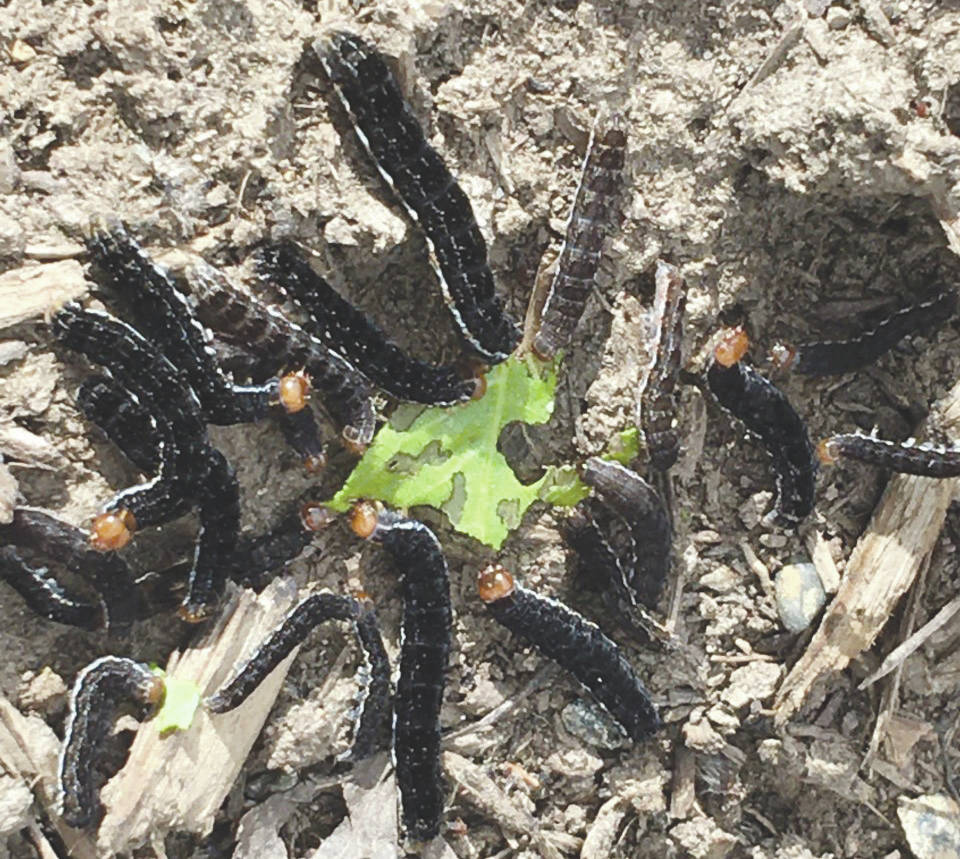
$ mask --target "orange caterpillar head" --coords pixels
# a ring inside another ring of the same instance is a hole
[[[97,515],[94,519],[91,527],[90,542],[93,548],[103,552],[121,549],[131,541],[133,533],[137,527],[136,519],[129,510],[121,509]]]
[[[771,349],[769,355],[769,360],[773,367],[778,371],[786,371],[791,368],[797,356],[797,350],[793,347],[783,343],[776,343]]]
[[[196,607],[189,607],[186,605],[182,605],[178,608],[177,612],[180,619],[187,623],[194,624],[201,623],[208,617],[210,610],[209,606],[203,605]]]
[[[318,475],[324,470],[327,464],[327,458],[325,454],[321,452],[320,453],[309,455],[304,458],[304,467],[308,474],[313,475]]]
[[[475,379],[476,386],[472,395],[471,396],[471,400],[480,400],[485,395],[487,388],[487,382],[486,375],[480,373]]]
[[[165,698],[165,683],[162,677],[158,676],[154,676],[145,693],[144,698],[146,703],[155,708],[159,707],[163,702]]]
[[[306,502],[300,508],[300,516],[301,522],[305,530],[316,532],[323,530],[336,519],[336,514],[327,508],[316,502]]]
[[[817,457],[821,464],[828,465],[835,465],[840,456],[840,452],[837,443],[832,437],[828,437],[819,442],[816,449]]]
[[[722,338],[715,348],[714,353],[714,359],[718,365],[729,368],[733,366],[740,361],[749,348],[749,339],[742,325],[735,328],[726,330]]]
[[[351,529],[357,536],[366,539],[373,535],[378,523],[378,509],[374,503],[367,501],[361,501],[354,505],[350,513],[349,522]]]
[[[362,604],[365,609],[369,609],[373,607],[373,597],[365,590],[359,589],[352,592],[352,594],[357,601]]]
[[[369,444],[359,441],[360,431],[351,426],[343,428],[341,435],[342,442],[347,451],[359,457],[363,456]]]
[[[306,407],[309,396],[310,386],[309,378],[301,370],[281,377],[278,388],[278,399],[281,406],[289,413],[299,412]]]
[[[506,568],[499,564],[492,564],[479,572],[477,579],[477,588],[478,594],[484,603],[491,603],[511,595],[515,588],[515,583],[512,575]]]

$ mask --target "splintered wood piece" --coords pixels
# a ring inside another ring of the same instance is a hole
[[[876,682],[904,663],[906,659],[918,649],[935,633],[945,625],[960,609],[960,596],[946,605],[929,621],[922,627],[911,635],[892,651],[886,657],[879,667],[859,684],[858,690],[863,690]]]
[[[79,298],[87,292],[87,286],[80,263],[73,259],[44,264],[25,266],[0,274],[0,329],[16,325],[32,318],[39,317],[70,300]]]
[[[56,812],[59,800],[58,775],[58,762],[59,740],[47,724],[37,716],[25,716],[4,697],[0,695],[0,770],[22,780],[32,789],[37,800],[46,810],[46,817],[66,848],[68,855],[77,859],[96,859],[99,854],[90,835],[70,828]]]
[[[889,618],[898,601],[912,584],[924,559],[933,548],[942,528],[948,506],[958,487],[958,478],[936,479],[906,475],[896,475],[891,478],[867,528],[852,552],[839,590],[803,655],[787,676],[777,694],[774,704],[775,720],[781,725],[799,709],[815,682],[827,672],[844,670],[848,663],[871,645]],[[951,438],[956,438],[960,432],[960,381],[934,408],[933,426]]]
[[[295,649],[237,709],[215,716],[200,706],[189,729],[164,736],[149,722],[144,723],[132,745],[126,766],[101,790],[101,800],[107,811],[96,840],[101,855],[112,855],[160,837],[169,830],[183,830],[203,835],[210,833],[216,815],[244,763],[274,703],[297,649]],[[230,600],[218,621],[194,647],[173,653],[166,668],[169,685],[172,679],[195,683],[203,696],[212,694],[231,674],[237,661],[249,655],[280,622],[297,601],[297,590],[291,579],[278,579],[258,596],[247,590]]]
[[[604,803],[598,811],[588,830],[581,849],[580,859],[597,859],[613,855],[623,820],[629,812],[629,808],[622,795],[615,795]]]

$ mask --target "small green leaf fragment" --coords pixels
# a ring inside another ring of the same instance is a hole
[[[392,421],[382,428],[339,492],[326,505],[341,513],[358,499],[378,499],[396,508],[426,505],[446,511],[454,528],[498,549],[532,502],[539,497],[544,479],[528,485],[521,484],[496,446],[503,427],[512,422],[535,424],[547,422],[553,413],[557,365],[513,357],[493,368],[487,375],[487,390],[481,399],[450,407],[424,409],[410,422],[410,411],[404,409],[399,427]]]
[[[580,480],[576,467],[571,465],[549,467],[543,479],[543,487],[540,494],[540,499],[554,506],[572,507],[589,496],[591,490]]]
[[[153,673],[164,679],[165,687],[164,701],[154,718],[153,723],[161,737],[176,731],[189,729],[196,711],[200,704],[201,696],[199,687],[191,681],[166,675],[162,668],[152,666]]]
[[[620,432],[615,436],[602,458],[616,461],[624,465],[628,465],[639,456],[640,450],[639,430],[634,426]]]

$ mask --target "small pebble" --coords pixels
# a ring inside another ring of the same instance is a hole
[[[912,854],[919,859],[946,859],[960,855],[960,806],[949,796],[942,794],[913,797],[899,796],[897,812]]]
[[[21,679],[22,684],[19,693],[19,703],[22,708],[39,712],[47,715],[54,714],[65,707],[69,690],[61,677],[48,666],[35,673],[27,672]]]
[[[15,340],[8,340],[0,342],[0,366],[16,361],[20,360],[26,356],[28,349],[26,342]]]
[[[783,625],[789,632],[801,632],[807,628],[819,613],[826,600],[826,595],[821,581],[814,565],[808,562],[785,565],[776,575],[774,583],[778,614]]]
[[[839,6],[832,6],[828,11],[826,16],[829,29],[838,30],[846,28],[851,23],[851,14],[849,10]]]
[[[610,750],[618,749],[630,745],[630,741],[615,722],[595,705],[582,698],[577,698],[561,711],[561,720],[566,730],[586,743],[598,748]]]
[[[15,39],[10,45],[8,49],[11,60],[15,63],[20,64],[28,63],[36,57],[36,51],[30,44],[20,39]]]

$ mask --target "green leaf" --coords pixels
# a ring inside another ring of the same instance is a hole
[[[168,676],[157,666],[152,666],[153,673],[164,679],[165,685],[164,701],[152,722],[161,736],[180,730],[186,730],[190,726],[201,699],[200,688],[191,681]]]
[[[624,465],[628,465],[639,456],[640,449],[639,430],[634,426],[620,432],[616,435],[606,451],[602,456],[606,459],[614,460]]]
[[[496,446],[503,427],[516,421],[532,424],[544,423],[552,416],[556,379],[555,365],[513,357],[491,369],[487,377],[487,391],[481,399],[448,408],[428,408],[416,413],[412,407],[400,407],[388,424],[383,427],[340,491],[326,506],[344,512],[357,499],[378,499],[396,508],[427,505],[443,510],[456,529],[498,549],[510,531],[517,526],[528,507],[553,480],[552,472],[530,485],[521,484]]]
[[[572,507],[590,495],[590,488],[580,480],[576,467],[571,465],[566,465],[557,467],[551,466],[544,478],[544,485],[540,495],[541,500],[556,506]]]

